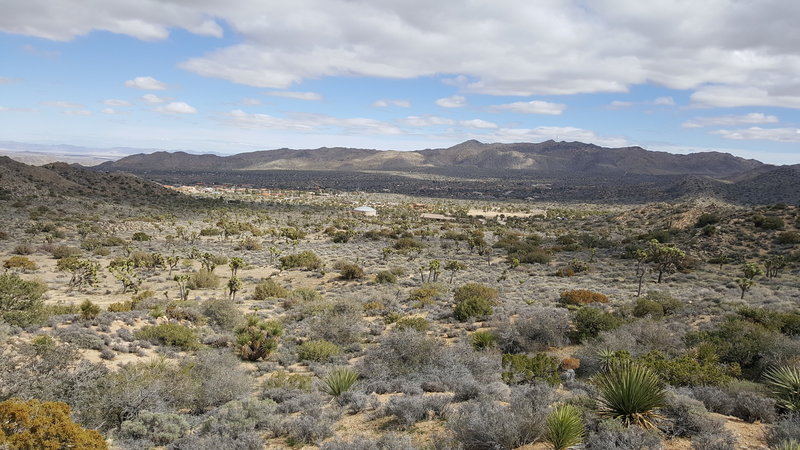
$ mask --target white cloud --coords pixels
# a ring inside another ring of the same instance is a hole
[[[406,100],[399,100],[381,99],[374,102],[373,106],[381,108],[392,106],[404,108],[412,107],[410,101]]]
[[[402,130],[392,124],[368,118],[339,118],[322,114],[294,114],[287,118],[283,118],[265,114],[252,114],[239,110],[233,110],[226,114],[225,122],[229,125],[244,128],[261,128],[277,130],[291,130],[307,132],[321,132],[332,128],[336,131],[351,134],[363,133],[381,135],[398,135],[403,134]]]
[[[448,97],[439,99],[434,102],[441,107],[450,108],[457,108],[466,106],[466,97],[459,95],[456,95]]]
[[[566,141],[577,141],[610,147],[619,147],[631,145],[626,139],[621,137],[607,136],[599,135],[592,131],[575,127],[558,127],[542,126],[544,127],[526,128],[502,128],[495,130],[488,134],[474,134],[469,137],[488,142],[538,142],[547,140]]]
[[[634,103],[629,101],[623,101],[615,100],[610,103],[607,108],[610,109],[621,109],[628,108],[634,106]]]
[[[92,115],[92,112],[88,110],[82,109],[68,109],[61,112],[66,115],[83,116],[88,116]]]
[[[252,98],[245,98],[241,100],[242,104],[250,106],[260,105],[262,103],[260,99]]]
[[[695,128],[719,126],[733,126],[751,124],[761,124],[776,123],[780,120],[774,115],[767,115],[763,113],[750,113],[738,116],[733,115],[712,117],[699,117],[683,123],[682,126],[685,128]]]
[[[0,85],[17,83],[18,82],[21,80],[17,78],[7,77],[0,77]]]
[[[648,83],[673,89],[694,90],[693,106],[774,106],[800,108],[796,87],[800,74],[800,54],[796,50],[800,30],[791,19],[800,15],[800,2],[783,0],[742,1],[736,0],[711,0],[698,9],[696,2],[680,1],[645,2],[630,0],[575,0],[480,2],[355,2],[347,0],[282,0],[187,1],[132,0],[63,2],[48,0],[30,0],[5,3],[0,20],[0,32],[65,41],[98,29],[146,40],[168,38],[171,29],[181,28],[195,34],[222,37],[222,21],[237,34],[236,42],[185,60],[179,66],[201,75],[219,78],[250,86],[284,89],[308,79],[331,77],[372,77],[402,79],[445,76],[464,93],[528,96],[533,95],[628,92],[632,86]]]
[[[41,103],[42,105],[52,107],[73,109],[78,108],[83,108],[84,105],[77,103],[62,101],[45,101]]]
[[[169,100],[169,98],[161,97],[157,95],[153,94],[146,94],[141,97],[141,99],[147,103],[154,104],[164,103],[165,102]]]
[[[800,108],[800,95],[796,95],[794,89],[776,88],[773,93],[762,87],[748,86],[707,86],[699,89],[691,95],[692,105],[698,107],[729,107],[752,106],[765,106],[795,108]]]
[[[460,125],[466,127],[470,128],[485,129],[493,129],[498,128],[498,125],[492,122],[487,121],[480,119],[472,119],[470,120],[464,120],[459,122]]]
[[[130,106],[130,102],[129,102],[125,100],[115,99],[106,99],[105,101],[104,99],[104,104],[108,106],[114,106],[119,107]]]
[[[271,91],[267,92],[262,92],[263,95],[281,97],[301,100],[312,101],[318,101],[323,99],[322,95],[312,92],[306,92],[284,91]]]
[[[718,135],[726,139],[737,140],[761,140],[781,142],[800,142],[800,129],[796,128],[772,128],[750,127],[752,128],[733,130],[715,130],[710,133]]]
[[[142,77],[137,77],[131,80],[125,81],[124,85],[129,88],[132,88],[144,90],[166,90],[168,85],[152,77],[148,76],[144,76]]]
[[[108,107],[101,110],[102,113],[110,115],[116,114],[116,111],[112,108]]]
[[[184,102],[171,102],[166,105],[156,108],[155,111],[163,113],[174,114],[193,114],[197,112],[195,108]]]
[[[445,125],[451,125],[455,124],[455,121],[451,119],[437,116],[409,116],[401,120],[402,123],[409,126],[420,127],[438,126]]]
[[[535,101],[521,102],[516,102],[508,104],[496,105],[490,107],[490,110],[497,111],[509,111],[517,113],[528,114],[561,115],[566,108],[566,105],[562,104],[533,100]]]
[[[653,103],[654,105],[669,106],[674,106],[675,104],[673,97],[667,96],[662,96],[664,97],[659,97],[654,100]]]

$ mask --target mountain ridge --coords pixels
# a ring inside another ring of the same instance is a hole
[[[526,170],[535,172],[576,171],[588,173],[629,173],[649,175],[704,175],[721,178],[736,176],[752,170],[771,166],[758,161],[719,152],[701,152],[684,155],[648,150],[638,146],[611,148],[578,142],[558,142],[551,140],[538,143],[482,143],[473,139],[447,148],[406,151],[366,149],[338,147],[323,147],[316,149],[292,149],[284,148],[241,153],[225,156],[208,154],[196,155],[183,152],[159,152],[131,155],[95,166],[96,170],[142,171],[153,170],[398,170],[430,169],[447,167],[460,168]]]

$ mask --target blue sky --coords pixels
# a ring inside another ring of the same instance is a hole
[[[232,0],[227,2],[162,0],[0,0],[0,140],[40,144],[65,144],[98,148],[129,147],[226,153],[286,147],[346,146],[402,150],[447,147],[472,138],[485,142],[537,142],[548,139],[589,142],[612,147],[633,145],[679,153],[716,150],[773,163],[800,163],[800,33],[794,19],[800,18],[800,2],[777,0],[746,2],[731,0],[680,1],[574,0],[532,2],[523,0],[457,2],[317,0],[277,1]]]

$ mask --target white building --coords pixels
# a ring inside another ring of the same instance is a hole
[[[362,215],[367,216],[377,216],[377,212],[374,208],[366,206],[359,206],[361,207],[354,208],[353,211],[354,214]]]

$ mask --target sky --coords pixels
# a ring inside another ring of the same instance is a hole
[[[582,141],[610,147],[633,146],[676,153],[722,151],[775,164],[800,164],[800,2],[793,0],[436,0],[24,0],[0,0],[0,140],[39,144],[62,144],[98,148],[131,147],[225,154],[276,148],[356,147],[401,150],[448,147],[469,139],[490,142]]]

